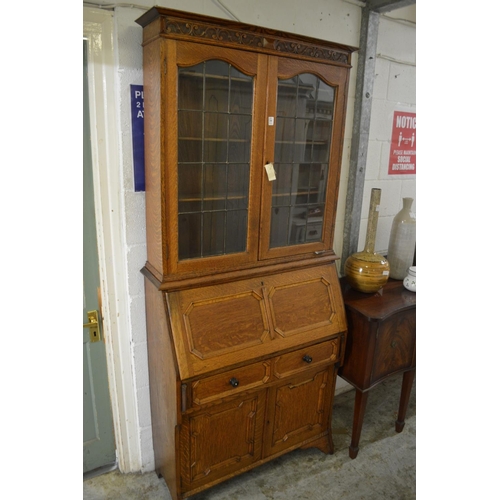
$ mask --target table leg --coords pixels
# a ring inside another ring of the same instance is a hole
[[[368,397],[368,392],[363,392],[357,389],[356,388],[355,404],[354,411],[353,426],[351,444],[349,448],[349,455],[351,459],[355,459],[358,453],[359,449],[359,443],[363,421]]]
[[[395,429],[398,433],[402,431],[404,427],[405,423],[404,422],[408,405],[412,387],[415,376],[415,369],[410,371],[404,372],[401,392],[399,408],[398,415],[397,419],[395,423]]]

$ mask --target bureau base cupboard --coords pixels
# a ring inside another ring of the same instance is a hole
[[[344,357],[347,329],[345,313],[335,262],[333,240],[341,161],[351,47],[215,18],[155,7],[136,21],[143,27],[144,68],[147,261],[144,267],[150,391],[155,468],[164,477],[173,499],[185,498],[297,448],[315,447],[333,454],[331,423],[336,377]]]
[[[157,470],[180,497],[197,492],[241,472],[298,447],[318,447],[326,453],[333,453],[331,429],[331,413],[336,376],[344,352],[346,328],[334,266],[320,267],[218,285],[173,292],[158,291],[150,281],[146,280],[149,361],[155,458]]]

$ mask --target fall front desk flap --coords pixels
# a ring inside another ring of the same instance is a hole
[[[319,341],[346,330],[346,320],[335,265],[327,265],[205,287],[167,293],[173,338],[181,379],[183,380],[298,346]]]

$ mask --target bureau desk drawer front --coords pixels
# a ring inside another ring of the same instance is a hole
[[[339,337],[332,340],[304,348],[279,356],[275,358],[274,371],[275,377],[280,379],[284,377],[295,375],[316,366],[327,363],[333,363],[339,359],[340,353],[340,348],[341,342]]]
[[[379,327],[373,363],[372,381],[375,381],[389,374],[415,366],[416,362],[415,357],[415,346],[416,326],[415,313],[405,311],[396,314],[388,320],[384,321]]]
[[[240,392],[264,386],[270,378],[271,374],[271,364],[268,360],[264,362],[256,363],[202,379],[192,383],[192,399],[194,405],[200,405],[240,393]]]

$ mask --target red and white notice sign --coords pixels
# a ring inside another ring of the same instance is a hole
[[[409,112],[395,111],[394,114],[389,166],[388,175],[416,174],[416,113]]]

